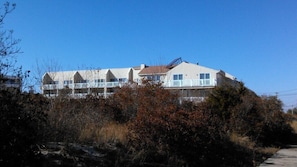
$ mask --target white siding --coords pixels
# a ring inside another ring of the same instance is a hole
[[[183,74],[184,79],[199,79],[200,72],[201,73],[210,73],[211,78],[215,78],[218,71],[219,70],[216,70],[209,68],[194,64],[190,63],[182,62],[182,63],[178,65],[169,71],[168,70],[167,75],[168,79],[172,80],[174,78],[172,78],[174,74]]]
[[[119,86],[122,86],[124,82],[132,81],[140,83],[142,77],[138,76],[141,69],[129,68],[113,68],[115,69],[89,70],[70,71],[50,72],[46,73],[43,77],[43,90],[53,90],[65,88],[64,81],[72,81],[71,84],[67,84],[68,88],[72,88],[74,96],[76,89],[88,89],[88,94],[94,88],[104,89],[105,95],[109,92],[106,92],[106,88],[111,88]],[[161,76],[160,80],[164,81],[163,86],[168,88],[183,87],[197,87],[200,89],[206,86],[211,88],[216,85],[217,74],[220,70],[217,70],[195,64],[184,62],[182,62],[168,71],[165,76]],[[200,79],[200,74],[209,74],[209,80],[207,77],[207,81]],[[182,77],[179,77],[180,80],[174,80],[173,76],[178,74],[182,74]],[[225,73],[226,77],[232,79],[236,79],[231,74]],[[79,82],[82,80],[86,80],[89,82]],[[54,81],[58,81],[58,84],[54,84]]]

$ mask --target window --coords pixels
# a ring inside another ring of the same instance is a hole
[[[173,76],[173,80],[183,80],[183,74],[174,74]]]
[[[149,75],[145,77],[147,78],[146,79],[150,80],[151,81],[160,81],[161,76],[159,75]]]
[[[116,78],[112,78],[111,77],[110,82],[118,82],[118,79]]]
[[[208,73],[200,73],[200,85],[204,86],[205,85],[210,85],[210,74]]]
[[[105,82],[105,79],[95,79],[94,82],[97,83],[101,83]]]
[[[119,82],[127,82],[127,78],[119,78]]]
[[[173,84],[175,86],[183,86],[183,74],[174,74],[173,77],[173,81],[174,79]]]
[[[72,80],[64,80],[64,85],[68,85],[72,84]]]
[[[151,75],[149,75],[145,77],[147,78],[145,79],[149,80],[153,80],[153,76]]]
[[[103,87],[105,84],[105,79],[95,79],[94,81],[96,86]]]
[[[49,81],[48,85],[49,84],[59,84],[59,81]]]
[[[155,75],[155,81],[160,81],[161,76],[159,75]]]
[[[89,83],[89,80],[81,80],[76,83]]]

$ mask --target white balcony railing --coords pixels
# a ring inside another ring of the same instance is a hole
[[[6,87],[19,88],[21,87],[21,84],[19,83],[5,83],[5,85]]]
[[[184,80],[170,80],[163,82],[163,86],[166,87],[202,87],[211,86],[215,86],[216,84],[215,80],[205,79],[201,80],[203,79],[186,79]]]
[[[58,89],[58,85],[56,84],[46,84],[42,86],[42,89],[45,90],[53,90]]]
[[[129,82],[95,82],[91,82],[89,83],[77,83],[65,85],[51,84],[47,84],[42,86],[43,88],[43,90],[50,90],[61,89],[66,87],[72,89],[76,89],[95,88],[107,88],[120,87],[128,83]],[[171,80],[163,81],[162,84],[163,87],[171,88],[178,87],[199,87],[216,86],[216,82],[214,78],[213,80],[207,79],[202,80],[200,79],[186,79],[184,80]],[[142,84],[140,83],[139,83],[137,84]]]
[[[89,88],[89,83],[74,83],[74,89],[78,89]]]

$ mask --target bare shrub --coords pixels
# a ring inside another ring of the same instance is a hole
[[[105,124],[100,127],[97,125],[93,123],[94,124],[86,124],[86,125],[81,132],[80,136],[80,140],[83,141],[91,141],[97,143],[120,143],[124,145],[127,143],[127,139],[128,129],[127,125],[114,122],[113,123],[112,121]]]
[[[79,140],[85,137],[81,136],[85,128],[88,127],[100,128],[104,124],[109,121],[111,121],[113,117],[112,113],[112,107],[110,107],[106,100],[100,97],[93,97],[91,96],[84,99],[76,99],[61,97],[56,98],[51,100],[50,107],[47,113],[48,113],[50,125],[48,130],[50,133],[48,139],[54,141],[83,142]]]
[[[252,150],[255,148],[256,144],[256,143],[247,136],[243,136],[238,134],[234,132],[229,135],[230,141],[236,144],[249,149]]]

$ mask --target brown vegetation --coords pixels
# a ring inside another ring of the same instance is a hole
[[[259,97],[249,90],[242,84],[226,85],[214,89],[206,101],[199,104],[186,101],[180,103],[178,95],[164,89],[161,85],[145,82],[140,86],[126,86],[118,89],[112,97],[106,98],[90,96],[82,99],[72,99],[65,94],[53,99],[47,99],[39,95],[21,95],[16,104],[21,105],[20,111],[24,111],[29,114],[30,120],[34,120],[32,135],[37,134],[36,142],[27,142],[31,145],[51,142],[76,143],[92,145],[101,150],[110,144],[118,148],[110,154],[116,155],[113,160],[107,163],[115,162],[115,166],[243,166],[256,166],[287,142],[278,136],[292,136],[292,129],[288,122],[294,123],[281,109],[281,103],[275,96],[269,97]],[[3,99],[0,104],[10,104],[12,103]],[[14,99],[13,95],[5,97]]]

